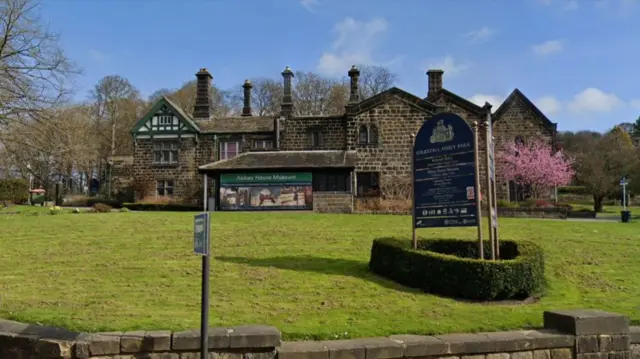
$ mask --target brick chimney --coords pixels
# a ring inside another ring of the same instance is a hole
[[[427,97],[431,97],[443,88],[443,75],[444,71],[437,69],[431,69],[426,72],[428,79],[428,93]]]
[[[356,67],[354,64],[351,69],[348,71],[348,75],[350,79],[350,91],[349,104],[354,104],[360,102],[359,95],[358,83],[360,72]]]
[[[196,75],[197,80],[196,85],[196,96],[193,114],[194,119],[201,120],[210,120],[211,92],[211,85],[212,75],[208,72],[206,68],[201,68]]]
[[[242,116],[252,116],[251,101],[251,92],[252,86],[251,82],[247,79],[242,86],[244,90],[243,101],[244,102],[242,112]]]
[[[287,66],[282,73],[284,81],[283,96],[281,106],[281,115],[285,117],[291,117],[293,114],[292,88],[292,78],[295,76],[291,69]]]

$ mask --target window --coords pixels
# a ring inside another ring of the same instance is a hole
[[[178,144],[174,142],[158,142],[154,144],[154,164],[168,165],[169,164],[177,164],[179,156],[178,151]]]
[[[378,142],[378,129],[376,125],[375,124],[371,124],[369,128],[369,143],[373,144],[377,144]]]
[[[254,146],[257,149],[272,149],[272,141],[268,140],[258,140],[260,141],[255,141]]]
[[[229,159],[233,158],[238,155],[239,151],[239,142],[221,142],[220,145],[219,159],[222,160]]]
[[[160,116],[159,117],[159,125],[172,125],[173,121],[173,116],[171,115],[162,115]]]
[[[369,135],[367,127],[365,125],[361,125],[358,132],[358,141],[360,144],[364,144],[368,143],[369,137]]]
[[[313,190],[320,192],[347,192],[349,189],[349,174],[345,173],[313,173]]]
[[[379,181],[379,173],[375,172],[358,172],[357,175],[357,196],[380,196]]]
[[[310,144],[312,147],[320,147],[321,145],[321,135],[320,131],[313,131],[314,132],[310,132],[309,136]]]
[[[173,196],[173,181],[171,180],[160,180],[162,181],[157,181],[157,196],[162,197],[168,197]]]

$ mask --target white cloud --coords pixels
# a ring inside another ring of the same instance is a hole
[[[537,0],[538,3],[545,6],[549,6],[553,4],[551,3],[561,4],[563,5],[563,9],[567,11],[577,10],[579,7],[579,1],[577,0],[563,0],[559,1],[551,0]]]
[[[300,0],[300,5],[306,9],[306,10],[311,12],[315,11],[315,9],[319,4],[318,0]]]
[[[474,42],[483,42],[488,40],[495,34],[495,30],[494,30],[486,26],[479,29],[473,30],[465,34],[464,36]]]
[[[492,106],[492,112],[495,112],[505,100],[505,96],[500,95],[482,94],[475,94],[470,97],[470,101],[480,106],[484,106],[485,102],[489,102]]]
[[[336,75],[346,73],[351,66],[355,64],[375,64],[373,57],[373,53],[377,44],[377,39],[388,30],[388,24],[386,20],[382,18],[375,18],[369,21],[358,21],[349,17],[335,25],[333,31],[337,34],[337,38],[332,45],[332,50],[323,53],[317,66],[320,72],[331,75]]]
[[[634,99],[630,101],[630,105],[631,107],[640,109],[640,99]]]
[[[548,55],[562,51],[563,45],[560,40],[550,40],[543,43],[532,46],[532,49],[535,54],[542,55]]]
[[[91,59],[97,62],[101,62],[109,60],[111,57],[110,55],[95,49],[90,49],[88,53]]]
[[[463,63],[459,63],[451,56],[448,55],[443,58],[439,59],[435,59],[427,61],[425,63],[427,69],[438,69],[443,70],[445,74],[451,75],[455,75],[460,73],[470,68],[472,64],[468,62]]]
[[[558,100],[551,96],[544,96],[535,101],[535,105],[544,113],[547,115],[552,115],[556,114],[560,112],[562,108],[562,104]]]
[[[607,112],[624,105],[624,102],[619,99],[614,93],[606,93],[596,88],[588,88],[583,91],[575,95],[572,100],[568,105],[569,110],[574,113],[597,112]]]

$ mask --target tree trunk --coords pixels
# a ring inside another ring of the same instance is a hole
[[[598,195],[593,195],[594,203],[594,210],[595,212],[600,213],[603,211],[603,201],[605,197],[606,196]]]

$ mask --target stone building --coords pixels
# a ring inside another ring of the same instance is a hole
[[[292,96],[293,72],[288,67],[282,72],[284,87],[280,116],[271,117],[253,116],[251,105],[251,85],[247,80],[244,85],[244,104],[241,117],[213,117],[210,113],[212,75],[204,68],[197,73],[197,96],[192,114],[184,112],[167,98],[161,98],[133,128],[134,148],[131,183],[139,198],[147,196],[168,196],[203,203],[203,172],[208,175],[208,202],[220,209],[313,209],[317,211],[348,211],[353,208],[354,198],[366,196],[391,196],[406,195],[411,176],[412,135],[435,113],[442,111],[458,114],[472,125],[474,121],[483,124],[492,106],[481,107],[443,87],[443,70],[428,70],[428,95],[423,98],[394,87],[370,98],[360,99],[358,95],[359,70],[353,66],[348,72],[350,79],[350,98],[343,114],[323,116],[294,116]],[[515,89],[502,105],[492,113],[495,141],[513,141],[541,137],[555,146],[556,126],[519,90]],[[498,183],[498,199],[523,199],[523,191],[513,184]],[[479,140],[480,153],[484,157],[486,132],[480,127]],[[482,160],[480,170],[483,175],[486,170]]]

